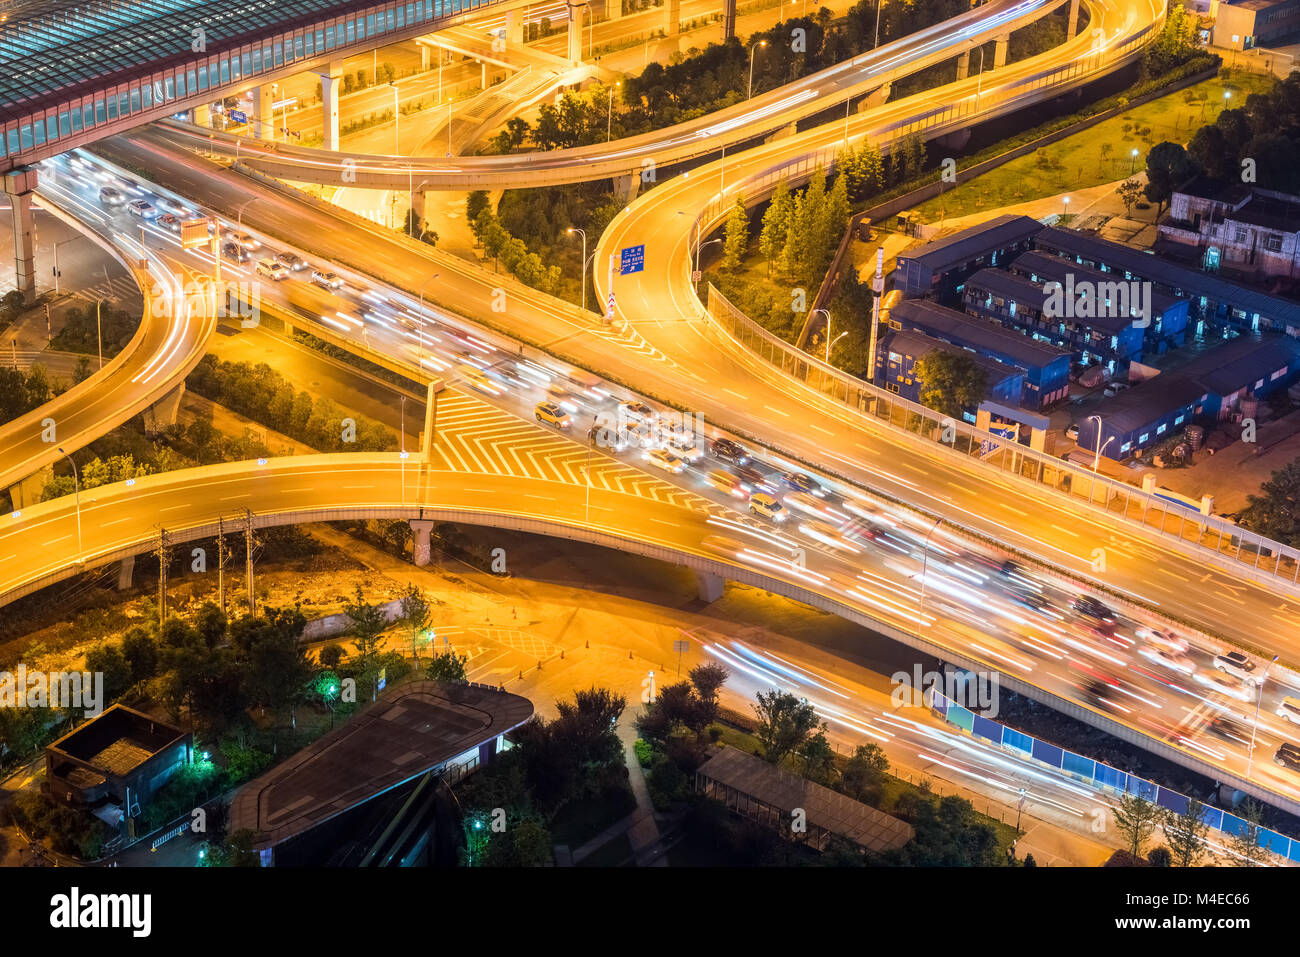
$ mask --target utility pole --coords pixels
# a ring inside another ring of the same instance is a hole
[[[224,618],[226,612],[226,601],[224,585],[224,568],[228,555],[226,544],[224,538],[224,520],[219,517],[219,532],[217,537],[218,557],[218,574],[219,604]]]
[[[874,383],[876,364],[876,356],[881,305],[884,287],[883,270],[883,262],[884,250],[882,245],[877,251],[876,269],[872,284],[873,294],[872,317],[869,341],[869,356],[867,370],[868,381]]]
[[[246,556],[247,599],[250,618],[255,614],[255,599],[253,569],[253,557],[252,552],[254,544],[252,510],[246,509],[246,523],[245,534]]]
[[[167,613],[167,574],[171,552],[168,535],[165,529],[160,528],[157,548],[154,553],[159,563],[159,625],[160,631],[165,624]]]

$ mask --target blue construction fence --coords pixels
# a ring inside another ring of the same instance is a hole
[[[957,704],[938,692],[931,690],[930,707],[948,722],[985,741],[1064,772],[1088,784],[1115,792],[1137,795],[1177,814],[1186,813],[1189,798],[1185,795],[1092,759],[1072,752],[993,721]],[[1287,860],[1300,862],[1300,841],[1260,826],[1258,843],[1263,848]],[[1202,818],[1213,828],[1233,836],[1244,834],[1249,826],[1246,821],[1219,808],[1203,805]]]

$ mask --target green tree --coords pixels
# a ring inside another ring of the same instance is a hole
[[[1126,212],[1126,217],[1131,215],[1132,207],[1142,195],[1144,188],[1143,184],[1137,179],[1130,179],[1118,186],[1118,194],[1125,206]]]
[[[834,777],[835,769],[834,759],[835,753],[823,729],[810,736],[798,750],[797,755],[799,759],[802,773],[806,778],[820,784],[829,785]]]
[[[431,680],[452,683],[465,683],[467,679],[466,664],[468,658],[449,650],[443,653],[437,653],[433,655],[426,670],[426,676]]]
[[[121,647],[122,654],[129,666],[132,685],[137,687],[152,678],[157,674],[161,658],[157,642],[145,627],[135,626],[127,631],[122,640]]]
[[[857,747],[845,766],[841,778],[841,785],[846,794],[858,801],[870,803],[877,799],[883,786],[884,777],[890,765],[882,749],[874,742]]]
[[[724,253],[722,268],[727,271],[734,272],[738,270],[747,251],[749,236],[748,216],[743,199],[738,196],[730,211],[725,225],[723,249]]]
[[[778,184],[763,216],[759,240],[760,253],[764,256],[770,277],[773,263],[778,259],[785,243],[790,221],[793,214],[794,200],[784,177]]]
[[[86,659],[86,671],[93,673],[102,673],[104,677],[104,696],[107,701],[114,701],[126,692],[133,683],[132,670],[118,643],[103,642],[88,653]]]
[[[1240,524],[1266,537],[1291,545],[1300,545],[1300,458],[1277,471],[1261,485],[1260,494],[1247,495],[1247,506],[1239,515]]]
[[[1206,852],[1205,838],[1209,830],[1209,824],[1204,818],[1204,804],[1193,798],[1189,798],[1184,812],[1179,815],[1165,808],[1161,820],[1173,866],[1190,867],[1196,866]]]
[[[757,703],[752,706],[758,720],[758,726],[755,733],[764,750],[764,755],[770,763],[780,764],[786,756],[798,752],[812,735],[822,727],[812,705],[787,692],[773,690],[757,693]]]
[[[961,417],[965,410],[979,405],[985,397],[988,386],[988,375],[970,354],[936,349],[914,361],[913,376],[919,383],[919,400],[921,404],[956,419]]]
[[[1252,867],[1260,866],[1265,857],[1265,852],[1258,842],[1262,828],[1262,808],[1248,797],[1237,810],[1237,815],[1244,823],[1244,827],[1237,833],[1228,835],[1227,847],[1240,858],[1242,866]]]
[[[1165,141],[1157,144],[1147,153],[1147,174],[1148,180],[1144,193],[1147,199],[1160,205],[1158,212],[1162,212],[1175,191],[1195,175],[1197,170],[1194,162],[1180,144]]]
[[[373,667],[377,654],[381,636],[387,625],[386,615],[381,607],[366,602],[360,583],[355,588],[354,601],[345,603],[344,612],[350,622],[348,632],[355,640],[354,644],[363,678],[369,682],[372,688],[372,701],[377,697],[378,673]]]
[[[1173,857],[1168,847],[1162,845],[1153,849],[1147,856],[1147,860],[1150,865],[1154,867],[1171,867],[1173,863]]]
[[[1142,856],[1144,846],[1154,832],[1161,819],[1161,808],[1137,795],[1124,794],[1120,797],[1118,806],[1113,809],[1116,828],[1124,841],[1128,851],[1135,859]]]
[[[415,585],[408,582],[407,590],[401,599],[401,617],[410,631],[412,652],[416,669],[419,669],[418,638],[428,627],[430,619],[430,606],[422,591]]]
[[[344,655],[344,650],[340,645],[331,643],[322,647],[318,655],[319,661],[324,668],[333,670],[337,668]]]

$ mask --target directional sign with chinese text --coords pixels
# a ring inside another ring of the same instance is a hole
[[[246,124],[248,119],[246,113],[242,111],[232,109],[228,111],[228,117],[232,122],[240,124]]]
[[[645,249],[644,244],[621,249],[620,275],[625,275],[643,271]]]

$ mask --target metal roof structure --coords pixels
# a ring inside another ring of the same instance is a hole
[[[938,272],[1009,244],[1029,238],[1045,227],[1029,216],[1005,214],[905,252],[897,258],[921,264]]]
[[[945,341],[920,331],[901,331],[889,329],[882,333],[880,341],[880,352],[889,351],[900,352],[916,359],[937,350],[967,356],[977,365],[988,373],[988,389],[992,388],[1010,377],[1022,378],[1026,371],[1022,368],[982,354],[961,345]]]
[[[1040,280],[1044,277],[1051,281],[1064,282],[1067,273],[1073,274],[1076,286],[1082,279],[1094,283],[1112,283],[1125,281],[1116,276],[1082,264],[1070,263],[1060,257],[1038,252],[1023,253],[1010,263],[1010,270],[1030,278]],[[1158,290],[1152,290],[1152,306],[1156,314],[1163,315],[1185,301]],[[1136,303],[1129,304],[1136,310]]]
[[[1027,307],[1040,314],[1044,312],[1049,294],[1042,284],[1030,280],[1024,276],[998,269],[984,268],[971,275],[965,282],[966,290],[981,290],[1014,302],[1018,305]],[[1096,315],[1058,320],[1077,326],[1084,326],[1114,335],[1130,327],[1133,320],[1127,316]]]
[[[975,348],[1003,354],[1027,368],[1042,368],[1064,356],[1072,355],[1070,351],[1011,330],[992,322],[968,315],[927,300],[913,299],[900,302],[890,312],[891,318],[916,326],[935,338],[951,337]]]
[[[721,751],[696,770],[696,777],[729,788],[785,813],[787,819],[796,808],[803,809],[809,826],[821,828],[875,853],[882,853],[902,847],[914,836],[913,828],[905,822],[823,786],[777,767],[758,757],[731,747],[723,747]]]

